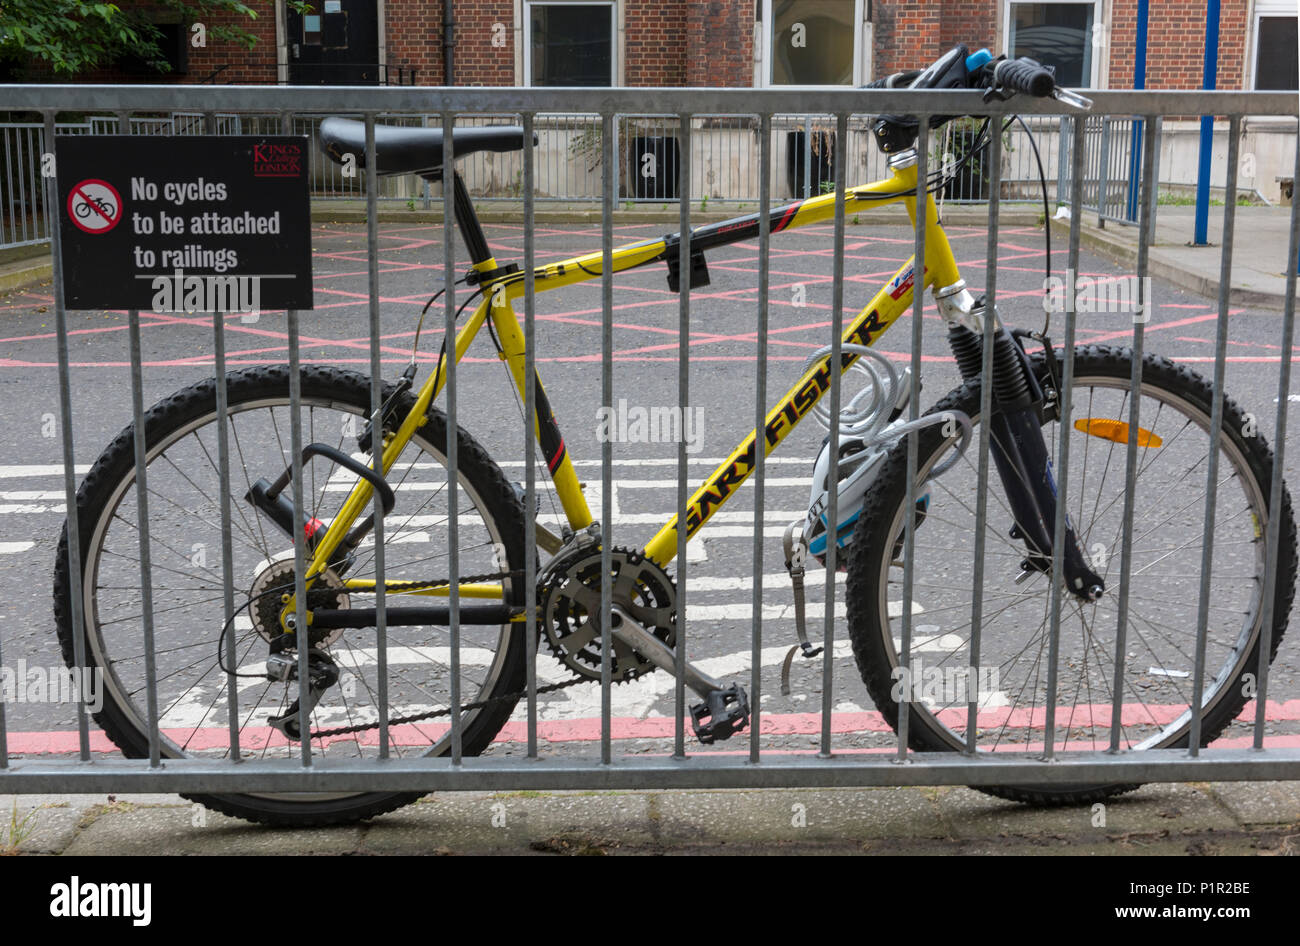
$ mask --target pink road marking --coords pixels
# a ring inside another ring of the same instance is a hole
[[[1098,751],[1108,748],[1108,742],[1080,741],[1057,743],[1054,750],[1062,752],[1081,752]],[[833,747],[834,755],[880,755],[897,753],[897,746],[881,747]],[[1209,750],[1253,748],[1253,739],[1249,737],[1219,738],[1210,744]],[[1300,748],[1300,735],[1265,736],[1264,743],[1266,749]],[[997,746],[980,750],[1006,753],[1025,752],[1037,753],[1042,751],[1042,742],[1035,743]],[[819,754],[820,749],[763,750],[763,758],[769,761],[786,755],[799,756]],[[749,756],[748,750],[692,750],[689,754],[694,757]],[[637,757],[661,758],[670,757],[669,753],[640,753]]]
[[[77,731],[10,732],[8,745],[10,753],[25,755],[67,753],[79,751]],[[551,742],[593,742],[601,739],[601,721],[597,716],[578,719],[538,721],[538,737]],[[644,718],[616,717],[611,720],[611,737],[616,740],[672,738],[676,723],[670,715]],[[762,735],[818,735],[821,731],[821,715],[817,713],[766,714],[761,717]],[[893,733],[891,728],[878,711],[832,713],[831,728],[832,734]],[[228,745],[229,729],[215,726],[192,729],[163,729],[163,735],[196,751],[222,749]],[[977,725],[984,729],[1001,728],[1004,719],[1013,719],[1008,729],[1041,731],[1046,721],[1043,709],[1033,711],[989,710],[978,714]],[[1110,708],[1107,704],[1073,708],[1074,721],[1070,721],[1071,708],[1058,707],[1057,726],[1073,729],[1110,727]],[[389,728],[391,737],[396,745],[420,745],[446,734],[449,724],[408,724]],[[1125,726],[1168,722],[1180,715],[1173,707],[1151,707],[1126,703],[1121,716]],[[241,730],[241,746],[250,751],[289,746],[283,735],[270,727],[252,726]],[[1300,721],[1300,699],[1268,704],[1266,718],[1270,722]],[[507,723],[494,741],[506,743],[526,742],[527,723],[514,721]],[[335,741],[377,745],[377,731],[325,739],[326,746]],[[961,709],[939,713],[942,722],[957,729],[965,726],[966,712]],[[116,749],[102,732],[91,732],[91,751],[110,752]],[[1255,709],[1251,701],[1235,719],[1253,723]],[[999,751],[1018,751],[1020,744],[999,747]],[[1249,736],[1239,740],[1242,748],[1253,744]],[[1298,740],[1292,745],[1300,745],[1300,736],[1284,736],[1275,738]],[[1091,745],[1090,739],[1074,745]],[[1224,747],[1222,740],[1214,746]]]
[[[1265,348],[1280,351],[1282,346],[1258,342],[1245,342],[1228,339],[1226,344],[1246,347]],[[1180,336],[1175,339],[1179,341],[1213,345],[1216,341],[1208,338],[1204,338],[1185,336]]]
[[[1158,330],[1163,330],[1217,319],[1217,314],[1190,317],[1168,322],[1147,324],[1143,334]],[[1111,332],[1095,338],[1091,341],[1103,341],[1127,338],[1133,335],[1132,328]]]

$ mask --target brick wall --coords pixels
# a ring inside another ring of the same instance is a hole
[[[753,77],[753,40],[755,0],[624,0],[624,82],[631,86],[751,86]],[[996,48],[996,0],[874,0],[873,78],[925,65],[955,44]],[[512,0],[460,0],[456,5],[455,83],[459,85],[512,85],[515,81],[515,25]],[[1200,88],[1205,30],[1202,0],[1165,0],[1150,5],[1147,87],[1155,90]],[[414,67],[421,85],[443,83],[442,0],[386,0],[387,59],[391,67]],[[255,50],[210,40],[206,48],[189,48],[189,73],[174,80],[197,83],[225,64],[220,82],[267,82],[275,79],[275,13],[270,0],[250,3],[260,16],[242,23],[260,39]],[[1218,89],[1240,89],[1245,82],[1248,0],[1221,0]],[[1113,0],[1112,29],[1109,33],[1109,87],[1122,88],[1132,85],[1136,0]],[[78,77],[82,82],[158,82],[156,77],[134,75],[106,68]],[[37,71],[31,79],[52,79],[47,71]]]
[[[686,81],[688,85],[700,87],[748,87],[753,85],[753,46],[754,0],[708,0],[708,2],[686,2]]]
[[[393,67],[408,66],[416,70],[417,82],[422,84],[442,85],[444,69],[442,45],[443,22],[442,4],[437,0],[386,0],[385,13],[387,32],[386,62]],[[458,27],[457,43],[467,41],[463,30]],[[513,37],[507,34],[506,40],[512,56]],[[507,11],[506,23],[510,25],[511,17]],[[456,47],[456,60],[462,47]]]
[[[454,53],[455,83],[459,85],[494,85],[509,86],[515,84],[514,20],[513,5],[509,0],[476,0],[472,3],[460,2],[455,4],[456,42]],[[502,30],[496,24],[505,26],[506,46],[493,46],[493,36],[501,36]],[[440,1],[426,4],[432,9],[436,9],[440,23],[442,13]],[[442,73],[440,68],[436,77],[427,80],[429,84],[442,84]],[[397,21],[389,24],[390,37],[401,26]],[[437,42],[441,43],[441,29],[439,25]]]
[[[1146,88],[1156,90],[1200,89],[1202,82],[1205,41],[1205,3],[1149,3],[1146,72]],[[1248,0],[1221,0],[1217,89],[1230,90],[1243,88],[1247,33]],[[1137,0],[1114,0],[1110,42],[1109,87],[1131,89],[1133,81]]]
[[[625,4],[625,84],[629,86],[657,86],[674,87],[687,85],[688,37],[690,33],[687,23],[688,7],[722,6],[722,4],[666,3],[661,0],[628,0]]]
[[[944,50],[941,25],[942,5],[922,0],[877,0],[873,3],[874,51],[873,78],[886,76],[892,73],[919,68],[937,58]]]
[[[941,5],[942,15],[940,30],[940,53],[960,44],[965,44],[973,51],[983,47],[994,49],[997,16],[995,3],[991,0],[948,0]]]

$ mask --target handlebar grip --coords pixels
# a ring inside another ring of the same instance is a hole
[[[997,63],[994,69],[993,81],[995,86],[1028,94],[1037,97],[1050,97],[1055,89],[1055,80],[1053,72],[1029,57],[1012,60],[1004,60]]]

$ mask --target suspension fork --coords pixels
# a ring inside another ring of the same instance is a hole
[[[949,341],[965,381],[979,380],[982,371],[984,319],[995,319],[992,383],[994,411],[988,422],[993,444],[992,455],[1014,519],[1009,537],[1022,541],[1028,550],[1017,583],[1035,572],[1050,573],[1053,554],[1053,537],[1058,497],[1049,452],[1042,433],[1042,411],[1048,409],[1046,397],[1034,374],[1026,354],[1007,328],[978,300],[974,300],[962,282],[935,291],[936,302],[949,324]],[[1085,601],[1097,600],[1105,590],[1104,580],[1093,571],[1067,513],[1063,555],[1066,590]]]

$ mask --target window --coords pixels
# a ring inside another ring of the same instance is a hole
[[[1260,0],[1256,3],[1253,86],[1257,90],[1297,90],[1300,86],[1300,62],[1297,55],[1297,19],[1294,0],[1287,2]]]
[[[561,3],[526,3],[525,18],[528,35],[525,39],[525,80],[530,86],[611,86],[616,85],[614,21],[614,6],[613,2]]]
[[[1010,1],[1008,11],[1007,52],[1012,58],[1029,57],[1054,68],[1057,83],[1065,87],[1088,88],[1095,86],[1096,47],[1103,34],[1098,31],[1098,4],[1092,0],[1045,3]]]
[[[862,41],[862,0],[763,0],[763,41],[764,49],[762,79],[769,86],[828,87],[861,85],[869,72],[864,63],[866,45]]]

